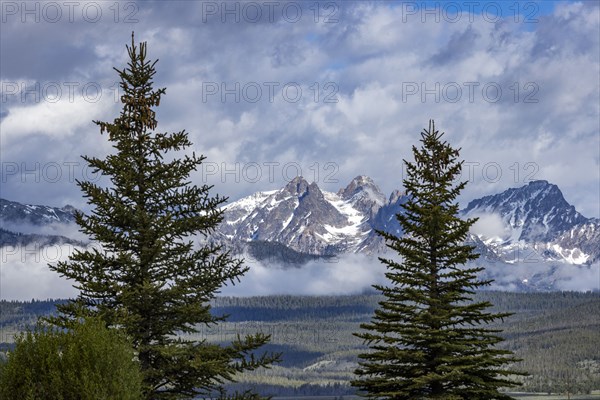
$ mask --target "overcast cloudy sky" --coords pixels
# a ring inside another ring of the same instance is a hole
[[[197,151],[207,156],[205,168],[194,177],[195,183],[215,183],[215,192],[235,199],[256,191],[276,189],[299,173],[327,190],[336,191],[358,174],[370,175],[386,193],[402,185],[402,158],[409,158],[421,131],[432,117],[468,163],[465,178],[472,180],[461,201],[525,184],[532,179],[545,179],[560,186],[567,200],[586,216],[600,217],[600,10],[597,1],[571,2],[381,2],[289,1],[226,2],[199,1],[141,2],[125,1],[26,2],[1,1],[0,46],[1,109],[0,114],[1,198],[23,202],[61,206],[67,203],[86,208],[73,179],[94,178],[79,159],[81,154],[104,156],[111,148],[91,120],[113,120],[119,113],[117,76],[112,67],[123,67],[132,30],[137,41],[148,41],[150,58],[158,58],[156,84],[168,90],[158,111],[159,131],[188,130]]]

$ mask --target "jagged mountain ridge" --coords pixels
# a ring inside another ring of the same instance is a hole
[[[277,244],[277,253],[294,255],[277,258],[298,260],[349,253],[379,254],[387,250],[376,229],[398,235],[402,233],[395,214],[403,212],[402,204],[409,198],[396,189],[387,199],[370,177],[358,176],[336,193],[322,191],[315,182],[309,184],[303,177],[296,177],[281,189],[255,193],[225,206],[225,218],[216,233],[215,239],[224,243],[235,251],[264,255],[273,249],[272,244]],[[586,218],[576,211],[564,198],[558,187],[546,181],[533,181],[527,185],[471,201],[461,213],[463,218],[494,214],[503,225],[503,229],[495,234],[479,234],[474,232],[468,240],[486,260],[512,263],[520,261],[558,261],[573,264],[589,264],[600,260],[600,220]],[[35,228],[54,225],[73,225],[75,209],[69,206],[59,208],[36,205],[25,205],[0,198],[0,221],[3,233],[0,237],[0,246],[27,244],[23,241],[36,241],[42,243],[64,242],[65,236],[39,235]],[[25,236],[20,237],[9,227],[25,225],[30,231],[18,231]]]
[[[512,229],[512,240],[523,240],[529,242],[548,242],[554,240],[561,234],[582,223],[586,223],[589,220],[576,211],[574,206],[570,205],[564,198],[558,186],[551,184],[544,180],[531,181],[528,185],[518,188],[511,188],[499,194],[492,195],[471,201],[461,213],[466,217],[479,214],[494,213],[501,216],[504,223]]]
[[[22,204],[17,202],[6,200],[0,198],[0,223],[4,224],[11,223],[16,223],[21,225],[26,223],[39,226],[51,223],[57,223],[68,224],[74,222],[76,209],[70,205],[60,208],[41,205]]]
[[[218,231],[227,241],[239,243],[257,240],[280,243],[297,252],[315,255],[328,255],[352,252],[381,253],[387,249],[375,230],[379,230],[399,235],[403,232],[395,216],[403,210],[402,205],[408,198],[396,189],[387,200],[372,180],[365,176],[358,176],[336,193],[322,192],[315,183],[309,184],[299,176],[282,189],[269,192],[261,192],[232,203],[226,207],[225,220]],[[496,235],[485,235],[473,233],[468,240],[476,246],[478,252],[488,260],[512,263],[520,261],[557,261],[575,264],[589,264],[600,259],[600,225],[597,220],[584,217],[566,201],[558,187],[541,179],[518,188],[510,188],[503,192],[471,201],[461,213],[464,218],[486,215],[494,215],[502,222],[504,229]]]
[[[463,218],[494,215],[502,221],[503,229],[495,234],[486,233],[478,236],[484,243],[502,259],[507,262],[528,261],[561,261],[573,264],[589,264],[600,259],[600,225],[598,220],[586,218],[565,200],[559,187],[544,180],[537,180],[518,188],[510,188],[501,193],[484,197],[471,201],[461,213]]]
[[[230,241],[263,241],[280,243],[298,252],[314,255],[331,255],[350,252],[363,252],[371,250],[375,245],[374,235],[372,223],[386,202],[385,197],[370,178],[363,176],[358,176],[345,188],[336,193],[322,191],[315,182],[309,184],[303,177],[297,177],[291,181],[282,189],[266,192],[260,192],[227,205],[225,209],[225,218],[218,231],[219,235]]]
[[[5,246],[27,246],[33,243],[40,247],[62,244],[81,245],[81,242],[60,234],[42,234],[39,231],[46,227],[53,225],[58,226],[67,226],[75,224],[75,215],[76,209],[69,205],[60,208],[41,205],[24,204],[0,198],[0,247]]]

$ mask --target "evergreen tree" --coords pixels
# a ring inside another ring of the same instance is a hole
[[[390,399],[459,399],[472,400],[511,399],[497,389],[516,385],[509,376],[515,373],[508,370],[506,365],[518,361],[511,352],[494,348],[503,339],[496,335],[501,331],[487,328],[483,324],[508,317],[509,313],[493,313],[485,311],[492,303],[472,301],[475,290],[492,282],[479,280],[476,276],[484,268],[463,265],[479,256],[473,252],[474,247],[464,244],[474,219],[463,221],[457,215],[459,207],[455,200],[466,184],[454,182],[461,175],[462,161],[458,161],[459,150],[452,148],[435,129],[434,121],[430,121],[429,129],[422,132],[422,148],[413,147],[415,163],[404,161],[407,169],[407,178],[403,181],[409,200],[403,205],[405,212],[396,215],[405,233],[401,238],[381,231],[388,247],[400,255],[400,260],[380,258],[387,268],[386,276],[391,286],[374,285],[384,296],[370,323],[361,324],[363,331],[354,334],[370,346],[370,351],[360,355],[359,367],[355,372],[359,378],[351,383],[362,390],[366,397]]]
[[[170,152],[184,150],[192,145],[186,132],[168,133],[152,132],[158,127],[154,109],[158,106],[165,89],[153,90],[156,61],[147,60],[146,42],[136,46],[132,37],[131,47],[127,46],[129,60],[126,69],[117,70],[120,77],[122,111],[113,123],[94,121],[113,144],[115,152],[104,159],[84,156],[90,167],[110,179],[111,184],[104,187],[89,181],[77,182],[94,211],[91,215],[76,214],[76,220],[83,232],[102,245],[102,249],[76,251],[67,262],[60,262],[51,268],[74,282],[80,292],[76,298],[58,307],[60,315],[48,321],[66,328],[75,320],[83,315],[99,316],[107,325],[120,328],[131,338],[137,353],[144,380],[144,399],[174,399],[219,392],[225,382],[233,380],[236,373],[267,366],[279,359],[279,354],[265,353],[255,356],[255,351],[268,342],[269,336],[261,334],[240,337],[227,346],[192,340],[185,334],[195,334],[201,325],[213,325],[225,319],[211,314],[209,302],[224,284],[234,284],[248,269],[220,247],[205,240],[223,219],[221,206],[227,199],[209,194],[212,186],[194,186],[187,179],[206,158],[193,153],[177,159]],[[249,394],[235,398],[253,397]],[[198,236],[205,239],[194,242]]]

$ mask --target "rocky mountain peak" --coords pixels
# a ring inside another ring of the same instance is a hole
[[[542,187],[550,185],[551,186],[557,186],[552,184],[551,184],[546,180],[533,180],[528,183],[528,186],[540,186]]]
[[[386,251],[385,243],[377,230],[400,236],[403,230],[396,216],[405,212],[403,206],[409,198],[404,191],[394,190],[387,200],[370,177],[359,175],[336,193],[322,191],[316,183],[309,183],[301,176],[294,178],[280,189],[255,193],[225,206],[225,215],[214,239],[243,250],[249,243],[271,252],[273,245],[313,257],[335,255],[350,252],[377,254]],[[562,261],[576,265],[597,263],[600,258],[600,220],[584,218],[565,199],[557,186],[544,180],[538,180],[519,187],[471,201],[460,217],[479,216],[482,229],[472,232],[470,241],[476,245],[477,251],[487,260],[514,263],[534,258],[551,262]],[[0,199],[0,243],[12,245],[24,245],[32,241],[47,241],[48,235],[25,237],[28,232],[46,232],[62,224],[74,224],[74,206],[56,208],[39,205],[29,205]],[[66,240],[56,237],[57,243]]]
[[[342,251],[350,246],[343,233],[350,223],[349,216],[345,214],[339,209],[327,197],[331,194],[322,192],[315,182],[309,184],[304,178],[299,176],[288,182],[284,188],[271,192],[262,192],[260,196],[252,199],[246,198],[230,204],[227,208],[224,222],[220,226],[219,231],[227,240],[277,242],[299,252],[320,255],[330,252]]]
[[[61,208],[61,210],[67,213],[73,214],[74,215],[77,211],[77,209],[73,206],[69,204],[68,204]]]
[[[352,180],[345,189],[340,189],[337,194],[344,200],[348,200],[357,195],[358,194],[364,194],[368,196],[381,204],[385,203],[385,197],[379,188],[369,176],[359,175]]]
[[[313,196],[319,199],[324,199],[324,196],[321,190],[317,184],[318,183],[312,182],[308,187],[306,191],[307,196],[308,195]]]
[[[5,199],[0,199],[0,222],[9,223],[37,225],[38,226],[57,223],[62,224],[68,224],[74,221],[75,208],[71,206],[67,207],[59,208],[42,205],[23,204]]]
[[[576,225],[588,221],[565,200],[559,187],[544,180],[533,181],[522,187],[508,189],[501,193],[484,197],[471,201],[463,212],[464,215],[485,214],[495,214],[501,217],[507,226],[519,234],[515,239],[535,242],[552,240],[562,233]]]
[[[293,196],[297,196],[301,197],[306,193],[309,187],[309,183],[301,176],[298,176],[293,179],[285,186],[284,191],[289,194]]]
[[[372,218],[382,206],[386,204],[386,199],[380,189],[369,176],[359,175],[352,180],[345,189],[340,189],[337,194],[342,200],[350,202],[355,208],[370,218]]]
[[[559,201],[561,205],[568,204],[564,198],[562,193],[556,184],[552,184],[545,180],[536,180],[528,183],[528,185],[521,188],[524,195],[529,195],[533,197],[537,197],[541,196],[546,197],[550,196],[554,200]]]

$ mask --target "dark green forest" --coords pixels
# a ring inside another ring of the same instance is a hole
[[[356,332],[360,323],[367,321],[381,298],[373,293],[365,295],[304,297],[300,296],[220,297],[214,300],[212,312],[216,315],[229,315],[227,322],[212,327],[202,327],[196,338],[222,343],[228,343],[238,335],[260,332],[272,335],[271,343],[259,351],[283,351],[283,361],[271,369],[263,369],[243,375],[234,387],[241,389],[251,387],[266,395],[297,397],[302,396],[349,396],[355,391],[348,383],[356,366],[357,355],[366,348],[352,333]],[[514,312],[513,316],[497,324],[505,339],[501,346],[511,350],[524,360],[514,368],[529,372],[530,376],[523,379],[522,391],[554,394],[577,393],[585,394],[600,390],[600,294],[572,292],[528,293],[486,292],[478,293],[475,300],[487,300],[494,304],[493,312]],[[33,301],[28,302],[0,301],[1,352],[10,349],[13,334],[35,324],[39,316],[53,313],[59,300]]]

